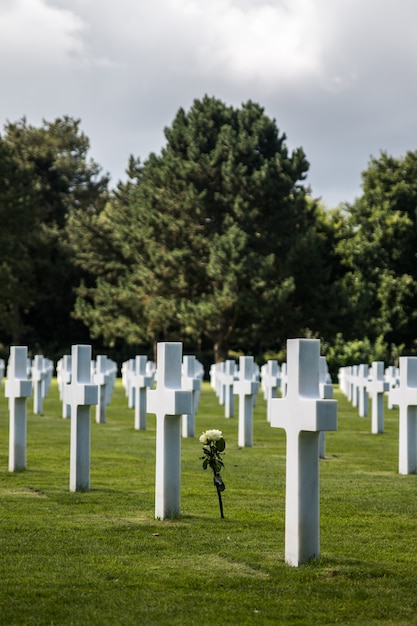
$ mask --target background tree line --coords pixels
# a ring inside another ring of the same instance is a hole
[[[89,139],[80,131],[80,121],[65,117],[35,128],[24,120],[6,125],[0,143],[0,351],[7,355],[9,344],[23,344],[56,360],[76,342],[92,342],[97,352],[103,350],[120,360],[140,351],[151,355],[156,341],[178,340],[204,360],[224,359],[231,352],[253,353],[258,360],[272,357],[285,358],[285,339],[296,336],[319,337],[334,373],[340,365],[378,358],[393,364],[400,353],[416,354],[415,320],[417,315],[417,151],[396,160],[385,153],[371,160],[363,176],[363,193],[355,202],[328,211],[312,197],[305,182],[309,166],[302,147],[289,153],[285,137],[260,106],[250,101],[235,109],[214,98],[196,99],[188,112],[180,108],[170,128],[165,129],[166,144],[159,155],[151,154],[143,163],[131,156],[128,161],[127,181],[110,190],[108,177],[88,155]]]

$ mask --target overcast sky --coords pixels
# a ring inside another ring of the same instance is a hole
[[[366,169],[371,156],[378,157],[382,149],[399,158],[408,150],[417,150],[417,0],[0,0],[0,132],[7,121],[15,122],[25,115],[33,126],[67,115],[81,120],[81,128],[90,140],[90,156],[111,174],[111,185],[124,178],[130,153],[145,160],[150,152],[159,152],[165,141],[163,127],[170,126],[180,106],[188,110],[194,100],[208,94],[236,107],[249,100],[259,103],[287,137],[288,148],[303,147],[311,167],[307,181],[314,197],[320,197],[329,208],[361,195],[361,172]]]

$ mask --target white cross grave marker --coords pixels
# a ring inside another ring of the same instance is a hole
[[[319,399],[319,369],[320,341],[316,339],[289,339],[287,343],[288,388],[286,396],[282,398],[272,399],[271,426],[286,429],[286,505],[285,528],[285,561],[295,567],[320,554],[319,527],[319,431],[337,430],[337,400]]]
[[[61,388],[62,412],[62,417],[66,419],[71,417],[71,406],[68,400],[67,385],[71,382],[72,364],[71,359],[71,355],[65,355],[62,357],[60,370]]]
[[[110,376],[108,371],[107,356],[105,355],[98,355],[96,358],[96,368],[93,377],[93,383],[98,386],[98,400],[96,406],[96,423],[106,423],[106,410],[108,386],[110,382]]]
[[[367,389],[369,373],[369,368],[368,364],[360,364],[358,367],[358,371],[356,385],[357,383],[358,405],[358,411],[360,417],[366,417],[368,414],[368,393]]]
[[[262,383],[264,384],[265,394],[265,398],[267,405],[267,421],[270,422],[270,399],[278,397],[278,392],[281,384],[280,371],[278,361],[274,360],[268,360],[264,367],[262,374]]]
[[[417,473],[417,357],[399,357],[400,367],[399,386],[390,390],[389,394],[391,402],[399,407],[399,473],[407,475]]]
[[[327,361],[325,356],[319,356],[319,392],[320,398],[325,399],[333,399],[333,387],[328,369]],[[326,448],[325,436],[325,432],[321,431],[319,434],[319,456],[322,460],[326,458],[325,448]]]
[[[67,403],[71,405],[71,433],[70,456],[70,491],[89,490],[90,484],[90,407],[98,403],[98,386],[91,383],[91,345],[73,345],[71,357],[72,370],[71,383],[66,387]]]
[[[198,361],[194,355],[187,355],[183,357],[182,374],[182,388],[191,392],[192,396],[192,410],[190,414],[184,414],[182,417],[182,436],[185,438],[190,437],[194,437],[195,431],[195,415],[197,411],[199,395],[199,391],[201,387],[201,379],[198,375]]]
[[[222,376],[222,384],[224,387],[224,395],[225,417],[230,418],[234,416],[234,384],[236,376],[236,364],[234,360],[226,360],[224,366],[224,370]]]
[[[146,430],[146,410],[147,412],[146,398],[147,388],[151,388],[154,380],[154,376],[147,373],[147,355],[136,355],[134,366],[134,370],[131,375],[131,383],[132,389],[135,395],[134,404],[134,426],[135,430]]]
[[[165,342],[157,344],[157,389],[147,390],[147,408],[148,412],[156,415],[156,475],[155,498],[155,517],[161,519],[180,514],[180,478],[181,456],[181,415],[190,413],[192,409],[192,392],[181,390],[182,344],[178,342]]]
[[[33,396],[33,413],[43,415],[43,402],[44,392],[43,388],[46,376],[46,371],[44,365],[44,359],[43,355],[35,355],[35,356],[32,362],[31,376],[32,380]]]
[[[388,390],[390,384],[384,381],[384,361],[373,361],[371,366],[372,378],[368,381],[367,390],[371,397],[371,415],[372,423],[371,430],[373,434],[384,433],[384,392]]]
[[[239,396],[238,438],[238,446],[243,447],[251,447],[253,444],[253,413],[254,395],[258,394],[259,383],[254,380],[254,361],[252,356],[243,356],[239,358],[239,378],[234,384],[234,394]]]
[[[12,346],[10,349],[10,358],[8,364],[8,378],[5,384],[5,395],[9,400],[9,411],[10,415],[9,428],[9,471],[13,472],[17,470],[26,468],[26,434],[27,400],[32,394],[32,384],[27,375],[27,347],[23,346]]]

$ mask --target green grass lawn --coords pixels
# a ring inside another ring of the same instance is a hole
[[[296,624],[417,625],[417,476],[398,475],[398,411],[385,409],[385,434],[371,435],[371,417],[361,419],[336,388],[339,431],[326,434],[326,459],[320,461],[321,499],[321,559],[294,569],[284,563],[285,465],[285,432],[267,425],[265,403],[259,394],[254,414],[254,447],[239,449],[237,445],[237,417],[227,420],[210,386],[205,382],[196,422],[196,438],[182,440],[181,518],[162,521],[154,520],[155,416],[148,416],[146,431],[134,431],[134,411],[129,408],[119,379],[105,424],[96,424],[92,416],[91,441],[91,492],[69,493],[69,459],[70,421],[62,419],[56,380],[44,404],[44,416],[33,415],[31,398],[28,403],[27,471],[8,473],[8,411],[3,387],[0,399],[0,625],[129,625]],[[211,474],[201,468],[199,433],[209,428],[222,429],[227,443],[223,476],[226,487],[223,497],[225,520],[221,520]]]

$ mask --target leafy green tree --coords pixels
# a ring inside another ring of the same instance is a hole
[[[325,281],[322,255],[326,228],[317,227],[317,205],[309,200],[304,183],[309,166],[301,148],[289,152],[274,120],[268,118],[260,106],[250,101],[236,109],[208,96],[195,101],[189,111],[179,110],[171,127],[165,129],[166,144],[160,155],[151,154],[141,167],[131,159],[131,177],[127,186],[122,186],[99,215],[72,214],[68,230],[78,263],[84,271],[92,271],[80,288],[75,312],[89,327],[93,335],[114,344],[120,336],[131,343],[176,339],[193,341],[195,346],[208,341],[214,348],[216,360],[225,358],[230,345],[240,344],[246,349],[256,349],[261,342],[281,341],[300,330],[307,318],[314,325],[318,316],[313,285]]]
[[[336,246],[345,267],[344,287],[351,303],[351,324],[346,339],[358,339],[367,337],[372,343],[378,340],[389,346],[403,346],[409,351],[416,351],[417,291],[417,267],[415,261],[417,246],[417,152],[407,152],[404,157],[396,159],[382,152],[378,159],[371,158],[368,169],[363,173],[363,194],[352,206],[346,206],[347,215],[344,236]]]
[[[75,299],[73,285],[80,282],[80,270],[73,265],[65,227],[69,210],[86,211],[99,209],[106,196],[108,178],[100,175],[100,167],[88,158],[89,141],[79,128],[79,121],[66,117],[45,123],[39,128],[29,125],[24,118],[16,123],[8,123],[0,140],[0,219],[1,223],[0,268],[0,286],[2,293],[0,309],[0,341],[4,344],[26,342],[34,349],[56,354],[63,344],[67,346],[78,337],[87,337],[86,328],[70,319]]]

